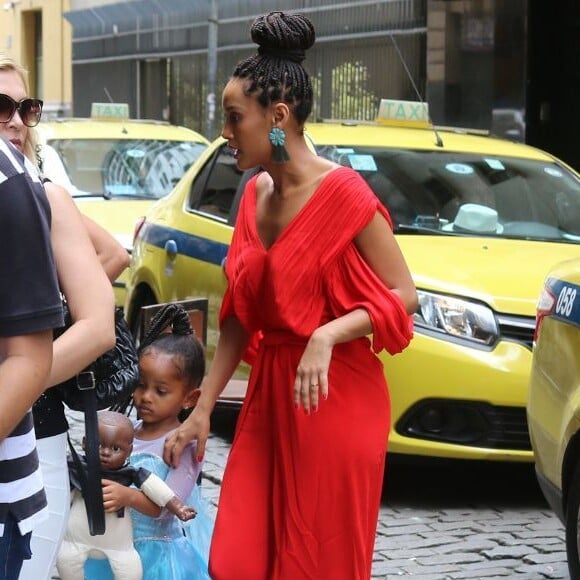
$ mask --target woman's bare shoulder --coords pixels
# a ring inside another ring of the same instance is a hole
[[[44,186],[47,196],[52,208],[56,205],[60,207],[67,207],[65,206],[76,208],[76,206],[72,198],[67,190],[61,186],[47,180],[44,184]]]
[[[261,171],[258,175],[256,179],[256,190],[258,193],[271,190],[273,186],[273,179],[267,171]]]

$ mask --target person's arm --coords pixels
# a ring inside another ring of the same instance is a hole
[[[50,240],[50,208],[41,184],[31,174],[27,180],[18,164],[22,154],[0,139],[0,205],[0,238],[5,249],[0,274],[0,327],[2,335],[0,339],[0,442],[11,434],[43,391],[52,363],[52,351],[53,329],[61,325],[63,320],[56,274]]]
[[[374,218],[356,237],[355,243],[361,255],[375,273],[393,293],[397,294],[404,304],[408,314],[412,314],[417,310],[418,300],[415,286],[409,270],[398,244],[391,229],[382,215],[378,211]]]
[[[183,521],[187,521],[195,517],[196,511],[191,507],[186,505],[161,478],[151,473],[138,489],[124,486],[110,480],[102,479],[104,505],[107,512],[114,512],[124,507],[130,507],[148,516],[156,518],[160,515],[163,507]]]
[[[185,504],[181,499],[174,495],[166,504],[164,507],[182,521],[188,521],[194,518],[197,514],[194,508]]]
[[[82,215],[83,220],[90,239],[97,254],[99,260],[108,278],[111,282],[115,281],[122,272],[129,266],[130,260],[129,254],[117,240],[102,227],[95,222],[86,215]]]
[[[53,363],[47,386],[53,386],[73,376],[82,370],[99,356],[114,346],[115,342],[114,311],[114,297],[111,284],[100,264],[85,228],[81,215],[72,199],[64,189],[52,183],[46,183],[46,189],[52,211],[52,228],[51,239],[60,286],[69,306],[73,324],[54,342]]]
[[[103,498],[105,511],[109,513],[114,513],[125,507],[129,507],[134,509],[145,515],[156,518],[161,514],[162,508],[149,499],[145,494],[138,489],[125,486],[112,480],[102,479]]]
[[[198,455],[195,441],[184,447],[178,468],[170,468],[164,480],[178,498],[189,498],[197,482],[201,472],[202,464],[195,459]]]
[[[154,473],[150,473],[140,486],[141,491],[151,500],[159,506],[163,507],[183,521],[188,521],[196,516],[196,511],[191,507],[186,505],[175,492],[167,483]]]
[[[294,403],[297,407],[302,405],[307,413],[319,407],[319,395],[326,399],[328,395],[328,371],[333,349],[336,344],[344,343],[370,334],[373,330],[369,314],[364,308],[358,308],[316,329],[311,336],[299,363],[294,386]],[[364,260],[389,289],[400,298],[408,314],[415,312],[418,303],[416,289],[409,270],[391,229],[384,216],[377,212],[371,221],[355,238],[357,248]]]
[[[19,336],[0,339],[0,410],[0,441],[2,441],[12,432],[35,401],[42,393],[46,385],[46,379],[50,371],[52,360],[52,329],[41,332]]]
[[[204,454],[210,426],[210,416],[218,398],[240,362],[243,353],[248,343],[249,335],[235,316],[228,316],[222,326],[213,360],[207,375],[204,379],[201,386],[201,394],[195,407],[187,419],[165,439],[163,460],[169,465],[175,468],[179,466],[183,449],[192,440],[197,440],[197,448],[198,462],[202,459]]]
[[[315,411],[318,409],[320,394],[325,400],[328,396],[328,373],[333,349],[336,344],[347,342],[368,335],[372,330],[371,320],[367,311],[361,308],[352,311],[317,328],[311,336],[298,365],[294,386],[294,404],[297,408],[302,404],[306,413],[310,413],[311,409]]]

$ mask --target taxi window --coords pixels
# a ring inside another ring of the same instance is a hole
[[[191,189],[189,200],[189,208],[227,223],[229,218],[234,200],[243,172],[238,169],[232,150],[226,146],[222,146],[216,153],[205,165],[193,183]]]
[[[91,195],[102,195],[108,198],[158,199],[168,194],[191,165],[207,147],[204,143],[149,139],[132,140],[100,139],[62,139],[48,142],[58,153],[74,189],[71,193],[76,197]],[[46,163],[44,170],[47,177],[51,178],[51,168]]]
[[[498,225],[492,235],[525,239],[580,243],[580,181],[576,175],[556,162],[459,152],[419,151],[374,147],[354,147],[333,145],[318,147],[319,154],[359,172],[389,211],[398,233],[415,233],[422,230],[465,235],[480,233],[452,227],[461,207],[466,204],[475,204],[494,209],[497,213]]]

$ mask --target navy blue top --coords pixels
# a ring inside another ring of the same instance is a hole
[[[47,197],[36,170],[26,158],[10,144],[0,138],[0,337],[10,337],[50,330],[63,325],[63,313],[50,239],[51,212]],[[18,522],[20,533],[27,534],[49,514],[35,444],[32,414],[29,410],[10,435],[0,442],[0,536],[8,514],[12,514]]]

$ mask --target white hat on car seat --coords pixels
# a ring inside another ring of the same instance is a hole
[[[503,226],[498,223],[498,215],[497,211],[489,207],[477,204],[470,203],[460,206],[454,222],[444,225],[441,230],[450,231],[487,234],[503,232]]]

